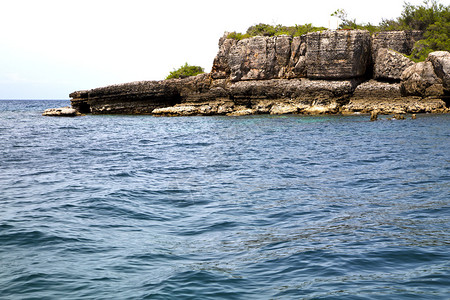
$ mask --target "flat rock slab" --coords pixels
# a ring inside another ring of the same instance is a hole
[[[62,108],[54,108],[46,109],[43,113],[42,115],[45,116],[51,116],[66,117],[70,117],[81,116],[81,115],[77,110],[70,107],[64,107]]]

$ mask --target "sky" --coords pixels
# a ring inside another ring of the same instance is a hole
[[[274,0],[227,0],[222,1],[204,0],[160,0],[156,1],[138,0],[0,0],[0,99],[69,99],[70,92],[134,81],[164,79],[170,72],[186,63],[202,66],[208,73],[218,49],[218,40],[226,32],[245,32],[248,27],[259,23],[291,25],[311,23],[316,26],[329,27],[332,12],[343,8],[350,18],[362,23],[378,24],[382,18],[389,19],[400,16],[404,0],[351,1],[347,0],[310,0],[306,1]],[[411,5],[422,4],[423,0],[410,0]],[[449,5],[450,0],[440,0],[442,4]]]

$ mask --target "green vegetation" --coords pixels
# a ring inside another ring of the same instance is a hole
[[[309,32],[319,31],[327,29],[323,27],[315,27],[310,24],[290,26],[276,25],[276,26],[260,23],[261,24],[254,25],[248,28],[245,34],[234,32],[228,34],[227,38],[230,38],[238,40],[255,36],[276,36],[281,35],[300,36]]]
[[[176,70],[172,71],[166,78],[166,80],[169,79],[175,79],[173,78],[179,79],[188,77],[193,76],[204,73],[204,69],[202,67],[198,66],[192,66],[185,63],[185,64]]]
[[[383,19],[378,26],[370,23],[357,23],[356,19],[350,19],[345,10],[341,9],[336,10],[331,16],[335,16],[341,20],[339,29],[343,30],[358,29],[362,29],[367,30],[371,33],[382,31],[403,30],[420,30],[424,31],[424,38],[416,43],[412,52],[409,57],[415,61],[424,61],[430,52],[439,50],[450,51],[450,7],[439,3],[439,0],[424,0],[423,4],[415,6],[405,2],[401,16],[393,20]],[[226,37],[239,40],[255,36],[271,36],[282,35],[299,36],[311,32],[324,30],[327,28],[321,27],[315,27],[310,24],[290,26],[277,25],[275,26],[261,23],[248,28],[245,34],[233,32]]]
[[[340,29],[368,29],[371,33],[379,31],[406,30],[419,30],[424,31],[424,38],[416,43],[410,56],[409,57],[415,61],[421,61],[425,60],[430,52],[439,50],[450,51],[450,6],[445,6],[441,4],[436,0],[425,0],[422,5],[415,6],[405,2],[400,18],[389,20],[383,19],[377,27],[371,24],[358,24],[355,19],[348,19],[346,12],[341,9],[331,14],[341,19]]]
[[[374,25],[370,23],[364,24],[358,24],[355,19],[349,19],[346,11],[342,9],[339,9],[330,15],[336,17],[340,19],[341,21],[340,26],[339,24],[339,29],[344,30],[349,30],[356,29],[367,30],[371,33],[375,32],[380,31],[380,30],[379,26]]]

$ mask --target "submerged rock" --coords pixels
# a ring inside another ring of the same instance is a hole
[[[379,111],[377,110],[375,110],[371,112],[370,121],[376,121],[378,118]]]
[[[403,114],[395,114],[393,117],[393,119],[398,120],[405,120],[405,115]]]

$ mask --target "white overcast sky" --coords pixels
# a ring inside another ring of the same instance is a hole
[[[155,0],[0,0],[0,99],[69,99],[68,94],[76,90],[89,89],[119,83],[142,80],[161,80],[171,71],[187,62],[193,65],[199,65],[209,72],[218,49],[218,41],[225,31],[235,31],[244,32],[249,26],[260,23],[291,25],[310,23],[316,26],[328,26],[331,14],[338,8],[345,9],[350,17],[362,22],[379,23],[382,18],[394,18],[399,16],[403,7],[403,0],[354,1],[346,0],[310,0],[306,1],[276,0],[232,0],[224,1],[202,0]],[[422,4],[423,0],[409,0],[410,4]],[[450,0],[440,0],[442,4],[448,5]]]

